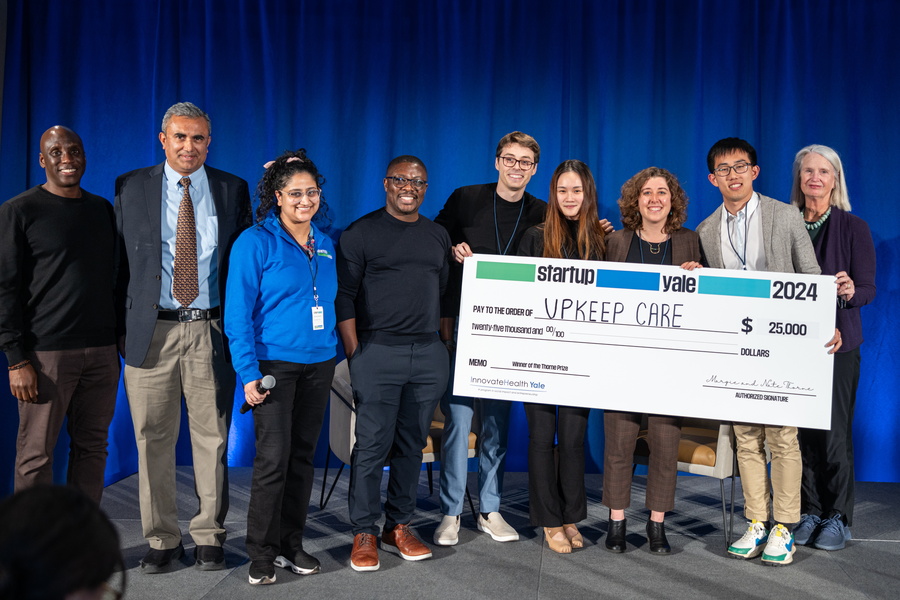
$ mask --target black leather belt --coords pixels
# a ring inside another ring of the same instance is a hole
[[[220,307],[215,307],[211,309],[202,309],[182,308],[171,310],[159,310],[157,319],[171,321],[175,321],[183,323],[204,320],[218,319],[220,315]]]

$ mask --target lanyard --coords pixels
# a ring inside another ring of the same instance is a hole
[[[295,244],[302,252],[307,261],[307,266],[309,270],[312,282],[313,296],[316,308],[318,308],[318,296],[316,280],[318,269],[317,254],[315,248],[315,240],[313,236],[313,230],[311,224],[307,242],[310,249],[309,253],[294,237],[279,218],[278,221],[283,230],[287,233]]]
[[[520,201],[520,210],[515,224],[506,246],[505,249],[501,249],[499,225],[497,215],[497,195],[495,190],[493,197],[493,212],[497,247],[499,255],[505,255],[508,253],[511,243],[515,236],[524,210],[524,205],[525,201],[524,196]]]
[[[313,296],[316,308],[318,308],[318,300],[319,298],[317,290],[316,280],[318,268],[317,255],[314,246],[314,240],[312,240],[312,249],[313,253],[312,258],[304,253],[307,257],[307,265],[309,269],[311,277],[313,290]],[[312,268],[314,264],[315,268]]]
[[[734,253],[742,265],[742,270],[747,270],[746,260],[747,252],[749,229],[749,221],[752,215],[749,211],[749,207],[745,206],[742,210],[745,211],[744,230],[742,253],[738,253],[732,240],[731,227],[726,226],[726,230],[729,242]],[[731,218],[737,219],[737,215],[735,215]],[[737,213],[740,214],[741,210]]]

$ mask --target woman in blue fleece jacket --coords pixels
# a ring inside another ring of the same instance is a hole
[[[251,562],[248,581],[255,585],[275,582],[275,565],[305,576],[320,571],[319,560],[304,552],[302,541],[313,480],[313,458],[324,415],[335,365],[336,345],[334,302],[337,284],[333,242],[312,221],[321,221],[327,211],[320,187],[325,181],[303,149],[287,152],[269,164],[256,189],[259,200],[256,225],[242,233],[231,250],[224,321],[235,369],[243,384],[246,402],[252,406],[257,444],[248,514],[246,545]],[[257,385],[266,374],[276,378],[275,388],[261,392]]]

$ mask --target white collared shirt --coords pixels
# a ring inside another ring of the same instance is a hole
[[[745,250],[739,253],[736,249],[734,244],[735,236],[734,228],[737,224],[737,215],[733,215],[723,206],[720,234],[722,257],[725,268],[738,270],[763,271],[767,268],[763,240],[762,221],[759,208],[760,202],[758,193],[754,192],[749,200],[739,213],[743,213],[746,218],[742,224],[745,243]]]
[[[218,227],[215,205],[211,195],[209,181],[203,165],[198,170],[190,174],[190,194],[194,207],[197,241],[199,296],[191,303],[190,308],[210,309],[219,306],[219,298],[217,266]],[[183,191],[180,181],[182,177],[166,162],[164,167],[162,202],[161,236],[162,242],[160,308],[165,309],[179,308],[180,304],[174,297],[172,291],[174,258],[175,254],[178,213]]]

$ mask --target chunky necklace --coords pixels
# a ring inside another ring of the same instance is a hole
[[[804,221],[805,226],[807,230],[812,231],[818,229],[829,218],[831,211],[831,207],[829,207],[827,211],[815,222]]]
[[[315,251],[315,238],[314,240],[312,229],[311,229],[307,239],[307,244],[299,244],[301,248],[305,251],[309,258],[313,258],[312,257]]]

